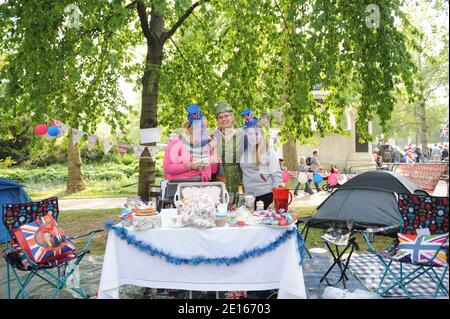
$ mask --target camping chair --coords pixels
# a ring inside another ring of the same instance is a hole
[[[223,182],[190,182],[188,183],[179,183],[174,197],[174,202],[180,201],[184,198],[189,198],[189,196],[199,192],[207,193],[212,198],[214,202],[221,203],[229,203],[229,195]]]
[[[406,286],[421,276],[426,274],[437,287],[433,298],[437,297],[440,291],[447,296],[449,291],[445,289],[443,282],[448,270],[448,234],[449,228],[448,221],[449,213],[448,198],[444,197],[436,197],[423,195],[399,194],[398,202],[398,206],[401,218],[400,225],[387,227],[371,231],[371,233],[384,232],[390,229],[398,229],[400,234],[411,235],[417,235],[416,229],[428,228],[431,235],[447,235],[446,242],[439,245],[432,256],[419,263],[412,261],[402,261],[395,257],[399,247],[399,241],[397,239],[383,251],[378,250],[372,245],[368,231],[361,231],[371,253],[375,254],[385,269],[375,292],[384,297],[392,289],[399,286],[409,298],[414,298]],[[382,289],[382,286],[388,273],[393,277],[394,281],[391,285],[386,288]],[[438,259],[438,254],[446,250],[447,264],[437,263]],[[403,268],[403,264],[411,264],[417,266],[411,271],[406,274]],[[395,263],[400,263],[400,274],[393,271],[391,267]],[[443,272],[440,277],[434,267],[444,267]],[[415,245],[414,250],[419,249]]]
[[[50,213],[56,222],[59,214],[58,205],[58,201],[56,197],[52,197],[41,201],[21,204],[8,204],[4,205],[4,211],[3,222],[8,232],[10,240],[6,242],[6,248],[4,252],[4,257],[6,261],[7,283],[7,290],[8,298],[11,299],[11,272],[19,288],[19,290],[15,296],[17,299],[21,294],[23,298],[28,298],[29,296],[25,289],[35,276],[40,278],[55,288],[50,298],[54,298],[59,291],[67,284],[67,280],[73,273],[84,256],[89,253],[88,249],[92,241],[94,234],[103,230],[96,230],[84,235],[68,238],[72,241],[83,237],[88,237],[87,242],[81,252],[70,255],[60,260],[42,264],[37,264],[26,255],[20,248],[13,231],[24,225],[30,223]],[[83,298],[89,298],[88,293],[82,288],[69,287]],[[18,271],[29,273],[23,281],[19,278]],[[56,268],[57,274],[50,271]]]
[[[170,181],[161,181],[161,186],[162,190],[161,195],[161,203],[160,207],[161,209],[166,208],[171,208],[175,207],[175,201],[174,197],[177,191],[179,183],[189,183],[196,182],[200,183],[200,177],[195,179],[174,180]]]

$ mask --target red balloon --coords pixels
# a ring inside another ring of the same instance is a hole
[[[338,182],[337,176],[334,174],[330,174],[328,178],[328,182],[330,186],[335,186]]]
[[[37,135],[44,135],[46,134],[48,129],[47,125],[41,124],[39,124],[35,126],[34,130]]]

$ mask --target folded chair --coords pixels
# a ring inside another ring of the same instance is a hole
[[[372,244],[368,230],[361,231],[371,253],[375,254],[383,267],[385,268],[375,292],[384,297],[395,287],[400,287],[409,298],[414,298],[406,286],[421,276],[426,276],[437,286],[433,298],[441,294],[448,297],[448,290],[444,285],[444,280],[448,271],[448,253],[449,211],[448,197],[436,197],[424,195],[398,194],[398,207],[401,218],[398,226],[392,226],[369,231],[373,233],[378,232],[385,232],[394,228],[402,235],[402,242],[397,239],[383,251],[377,250]],[[429,229],[430,235],[443,235],[434,238],[418,236],[417,229]],[[393,277],[394,281],[389,287],[382,288],[388,273]],[[415,266],[413,270],[408,272],[404,270],[403,264],[411,264]],[[436,266],[444,269],[441,276],[436,271]],[[399,263],[399,272],[393,270],[395,263]]]
[[[92,241],[94,234],[103,230],[96,230],[84,235],[68,238],[72,241],[83,237],[89,237],[84,247],[80,252],[76,252],[58,260],[42,264],[37,264],[21,249],[15,236],[13,231],[24,225],[35,221],[50,213],[56,222],[59,214],[57,197],[53,197],[40,201],[21,204],[8,204],[4,205],[4,211],[3,222],[8,232],[9,240],[6,244],[6,248],[4,252],[4,257],[6,261],[7,285],[7,293],[9,300],[11,297],[11,273],[18,286],[18,291],[14,298],[21,296],[26,299],[30,296],[25,290],[34,277],[39,277],[54,288],[50,298],[54,298],[59,291],[66,285],[68,279],[73,273],[84,256],[89,253],[88,249]],[[89,298],[88,293],[82,288],[69,287],[75,292],[83,298]],[[20,280],[19,273],[23,272],[27,273],[24,280]]]

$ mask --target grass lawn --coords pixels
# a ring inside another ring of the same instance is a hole
[[[119,216],[121,208],[115,209],[102,209],[82,210],[60,211],[59,224],[66,234],[71,237],[87,233],[92,230],[104,228],[104,223],[108,220],[113,220],[117,222],[119,221]],[[92,241],[90,250],[92,255],[104,255],[108,233],[106,232],[97,233]],[[81,249],[86,242],[86,237],[76,242],[78,249]]]
[[[126,186],[130,184],[115,183],[112,181],[95,181],[93,182],[88,182],[86,189],[80,192],[70,194],[65,192],[66,185],[56,185],[52,186],[40,185],[27,185],[26,191],[33,200],[39,200],[55,196],[61,199],[95,198],[106,197],[125,197],[137,195],[137,184]]]
[[[62,211],[59,218],[59,224],[64,230],[67,235],[72,236],[89,232],[91,230],[103,228],[104,222],[111,219],[117,222],[119,221],[120,208],[116,209],[106,209],[84,210]],[[325,229],[320,229],[310,228],[307,239],[307,248],[318,247],[326,248],[323,242],[320,238],[324,233]],[[103,255],[105,250],[106,243],[108,232],[103,232],[96,235],[91,245],[91,253],[94,255]],[[380,236],[375,236],[375,246],[381,249],[390,244],[392,240],[390,237]],[[315,207],[306,207],[308,208],[297,209],[296,213],[298,217],[304,216],[308,216],[314,213],[316,209]],[[357,242],[361,248],[359,252],[361,253],[367,250],[367,248],[361,235],[357,234]],[[81,241],[76,243],[80,249],[85,242],[85,240],[79,240]],[[299,225],[301,229],[304,225]]]
[[[310,228],[308,234],[306,243],[309,248],[317,247],[326,248],[326,247],[321,237],[325,232],[325,229],[317,228]],[[393,239],[391,237],[378,235],[380,236],[375,236],[375,240],[374,244],[377,249],[383,249],[391,243]],[[294,208],[297,217],[304,217],[313,215],[316,211],[317,207],[303,207],[301,208]],[[357,238],[356,241],[360,247],[360,253],[365,252],[368,248],[366,244],[362,235],[356,233],[355,237]],[[302,229],[304,225],[300,224],[299,228]]]

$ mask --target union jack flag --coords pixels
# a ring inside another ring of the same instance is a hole
[[[414,147],[411,145],[409,145],[405,152],[405,158],[407,162],[412,163],[416,162],[417,154]]]
[[[447,121],[445,125],[442,129],[441,134],[441,138],[448,139],[449,137],[449,122]]]
[[[57,227],[56,222],[51,215],[47,215],[42,217],[39,222],[34,221],[34,222],[24,225],[15,231],[15,235],[21,248],[23,249],[30,259],[37,263],[47,263],[66,256],[72,253],[77,248],[64,235],[64,233]]]
[[[407,235],[398,233],[399,242],[398,249],[395,259],[406,262],[410,262],[416,264],[426,264],[430,263],[431,259],[433,264],[439,266],[447,266],[446,255],[446,251],[443,247],[448,238],[448,234],[419,236],[413,235]],[[436,255],[434,259],[433,258]]]

